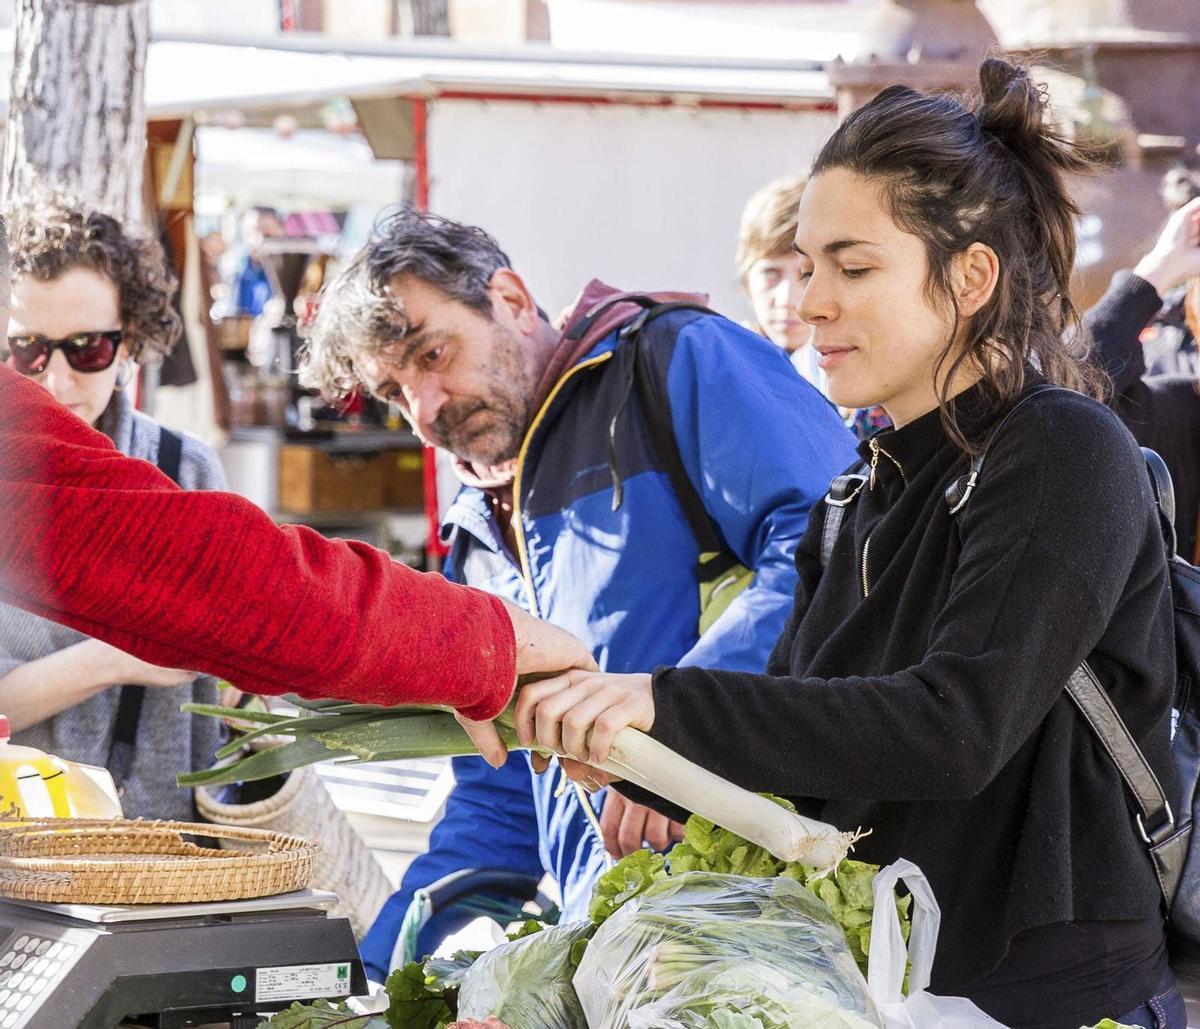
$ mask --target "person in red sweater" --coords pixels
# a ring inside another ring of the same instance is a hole
[[[0,364],[0,600],[94,636],[156,665],[193,669],[226,678],[248,692],[340,698],[379,704],[436,703],[451,706],[473,719],[491,719],[508,703],[517,675],[593,666],[590,653],[573,637],[484,592],[451,584],[438,575],[418,573],[366,544],[326,539],[305,526],[277,526],[255,504],[226,492],[184,492],[150,463],[121,456],[108,438],[76,417],[33,382]]]
[[[248,692],[326,697],[378,704],[435,703],[453,707],[466,719],[490,720],[508,704],[518,675],[595,666],[590,654],[576,638],[485,592],[450,584],[439,575],[418,573],[366,544],[326,539],[305,526],[276,526],[264,512],[242,497],[220,492],[184,492],[152,465],[120,454],[109,439],[56,402],[45,390],[0,361],[0,602],[22,608],[102,640],[156,665],[188,669],[229,679]],[[0,324],[7,324],[10,282],[8,241],[0,221]]]

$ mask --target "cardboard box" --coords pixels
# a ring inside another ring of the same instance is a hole
[[[420,510],[424,509],[424,451],[420,449],[403,449],[384,452],[387,469],[386,482],[386,503],[389,508]]]
[[[279,448],[278,503],[281,511],[298,514],[379,510],[386,506],[387,456],[383,453],[337,453],[310,446],[289,444]]]

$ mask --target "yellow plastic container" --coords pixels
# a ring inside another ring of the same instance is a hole
[[[121,818],[122,812],[111,776],[105,769],[70,762],[33,748],[11,744],[8,719],[0,714],[0,819],[64,817],[69,818]]]

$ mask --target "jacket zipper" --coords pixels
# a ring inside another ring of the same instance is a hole
[[[584,371],[597,366],[612,358],[613,352],[609,351],[594,358],[581,362],[570,369],[559,379],[532,420],[520,447],[513,483],[513,526],[520,564],[520,571],[528,594],[531,612],[536,617],[542,617],[534,586],[526,539],[524,535],[523,518],[521,510],[521,483],[525,460],[533,438],[547,412],[560,392],[571,379]]]
[[[878,463],[880,455],[886,457],[896,468],[904,484],[909,485],[903,468],[899,461],[881,446],[877,438],[872,437],[868,442],[871,452],[869,488],[873,489],[875,484]],[[869,596],[869,547],[872,534],[868,534],[863,546],[861,568],[863,597]]]
[[[880,455],[886,456],[897,469],[904,484],[908,485],[907,478],[900,462],[883,448],[874,436],[868,442],[871,452],[869,488],[873,489],[875,484],[877,467]]]

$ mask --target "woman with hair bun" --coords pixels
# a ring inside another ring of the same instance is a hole
[[[1067,290],[1075,252],[1074,205],[1062,177],[1087,168],[1086,156],[1046,125],[1044,96],[1021,67],[990,59],[980,69],[981,96],[973,103],[892,86],[844,121],[819,153],[801,203],[795,244],[807,285],[800,303],[834,402],[844,407],[883,406],[895,425],[861,443],[862,486],[847,507],[815,509],[796,557],[800,576],[794,610],[765,676],[694,668],[661,669],[652,676],[573,672],[524,688],[516,711],[521,736],[594,765],[605,758],[617,730],[632,725],[745,788],[790,796],[808,814],[847,829],[871,829],[854,856],[882,864],[906,856],[925,870],[943,909],[932,989],[967,997],[1008,1026],[1076,1027],[1108,1017],[1143,1026],[1183,1028],[1187,1017],[1167,965],[1161,893],[1119,773],[1064,690],[1071,673],[1086,659],[1170,795],[1175,784],[1168,742],[1174,665],[1171,609],[1164,547],[1142,457],[1131,435],[1102,403],[1069,324],[1077,320]],[[965,501],[952,510],[947,489],[963,499],[971,458],[987,448],[987,462]],[[833,510],[845,512],[823,562],[823,534]],[[684,814],[623,784],[621,789],[677,818]]]

